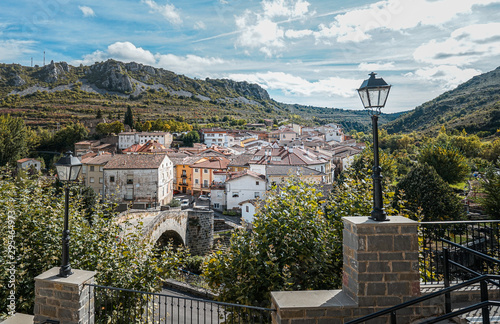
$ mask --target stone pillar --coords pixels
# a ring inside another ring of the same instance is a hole
[[[193,209],[195,210],[188,210],[187,232],[186,237],[186,244],[190,249],[191,253],[195,255],[205,255],[211,251],[213,244],[214,222],[214,212],[210,210]]]
[[[77,270],[73,269],[73,274],[66,278],[58,277],[59,269],[57,266],[35,277],[35,296],[34,323],[38,324],[48,320],[55,320],[65,324],[94,324],[94,299],[93,288],[86,285],[94,283],[95,272],[89,271]]]
[[[361,309],[367,307],[370,313],[405,302],[420,295],[420,278],[419,274],[417,222],[400,216],[388,217],[389,221],[374,221],[365,217],[344,217],[343,276],[343,292],[354,300]],[[365,312],[361,312],[363,316]]]
[[[344,217],[343,246],[343,281],[342,290],[314,291],[271,292],[272,304],[277,311],[273,316],[273,323],[286,324],[300,323],[305,324],[332,323],[343,323],[407,301],[420,295],[420,279],[419,275],[417,222],[400,216],[393,216],[382,222],[370,220],[366,217]],[[413,308],[398,312],[398,322],[409,323],[413,320],[422,316],[420,305]],[[389,318],[381,318],[377,323],[386,323]]]

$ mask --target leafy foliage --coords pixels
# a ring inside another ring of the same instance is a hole
[[[29,149],[29,131],[21,118],[12,117],[8,115],[0,115],[0,167],[8,163],[15,165],[17,160],[26,156]]]
[[[182,138],[184,146],[193,147],[194,142],[195,143],[199,143],[200,141],[200,136],[198,132],[193,130],[183,136]]]
[[[226,251],[219,251],[211,255],[205,265],[204,274],[212,288],[217,289],[221,300],[245,304],[269,306],[269,292],[275,290],[294,290],[339,288],[341,281],[342,249],[342,225],[339,219],[327,219],[321,204],[322,194],[311,185],[292,178],[280,188],[275,188],[269,192],[262,207],[257,212],[253,225],[253,231],[240,230],[232,236],[230,245]]]
[[[449,186],[438,174],[434,168],[425,163],[415,165],[406,176],[401,179],[397,185],[396,195],[401,197],[406,203],[406,208],[411,211],[414,219],[418,215],[423,215],[423,221],[447,221],[464,219],[465,214],[460,200]]]
[[[491,168],[486,174],[485,179],[482,184],[482,187],[484,191],[484,197],[479,200],[486,213],[488,215],[493,219],[500,220],[500,176],[499,172]]]
[[[454,184],[462,181],[471,173],[465,157],[456,148],[442,145],[428,145],[421,150],[418,156],[418,161],[421,163],[425,163],[433,167],[442,179],[451,184]]]
[[[30,313],[33,311],[34,295],[34,277],[51,268],[60,265],[61,239],[64,210],[64,195],[48,178],[14,178],[3,170],[0,176],[0,233],[2,240],[0,247],[0,286],[7,287],[9,279],[8,268],[12,265],[7,261],[15,261],[16,312]],[[172,275],[181,264],[187,252],[183,250],[174,251],[171,245],[160,251],[153,249],[152,245],[144,242],[142,238],[131,232],[125,232],[114,221],[110,211],[97,204],[92,207],[93,214],[89,215],[89,211],[81,201],[80,191],[77,187],[71,190],[70,205],[70,229],[71,233],[70,256],[72,268],[77,269],[97,271],[96,280],[98,284],[152,292],[161,288],[161,278]],[[6,312],[8,289],[0,289],[0,313]],[[13,229],[15,254],[8,253],[8,238]],[[92,217],[92,226],[88,221],[88,217]]]

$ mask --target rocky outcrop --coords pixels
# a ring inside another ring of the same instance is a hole
[[[39,70],[35,75],[38,79],[44,82],[49,83],[54,83],[61,79],[66,78],[66,74],[70,72],[71,68],[66,62],[55,63],[52,60],[50,63]]]
[[[256,84],[252,84],[245,81],[241,82],[237,82],[232,80],[226,79],[219,79],[215,80],[211,79],[206,79],[206,82],[209,82],[213,86],[221,86],[225,88],[231,92],[235,92],[241,96],[257,100],[270,100],[269,94],[263,88]]]
[[[91,66],[90,70],[87,74],[87,78],[89,82],[94,83],[97,87],[105,89],[111,91],[115,91],[125,93],[131,93],[134,89],[134,85],[130,77],[127,73],[126,69],[122,68],[122,65],[115,61],[109,60],[108,61]]]
[[[26,81],[22,79],[19,75],[15,75],[8,81],[9,85],[19,87],[17,86],[21,86],[27,83],[26,82]]]

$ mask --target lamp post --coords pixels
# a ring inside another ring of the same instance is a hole
[[[75,181],[78,176],[82,166],[78,158],[72,156],[72,151],[67,151],[64,156],[55,163],[56,168],[59,180],[65,184],[65,204],[64,227],[62,234],[62,263],[58,277],[69,277],[72,273],[69,258],[69,243],[70,239],[68,221],[69,223],[69,183]]]
[[[382,78],[375,78],[376,73],[371,72],[369,79],[363,81],[361,87],[357,90],[363,104],[364,108],[369,110],[372,119],[373,135],[374,167],[373,165],[373,209],[371,213],[371,219],[378,221],[387,221],[386,214],[383,207],[381,179],[382,181],[381,168],[379,164],[378,139],[378,117],[381,113],[381,110],[385,105],[391,86],[386,83]]]

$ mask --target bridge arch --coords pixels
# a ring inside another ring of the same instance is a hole
[[[179,233],[173,230],[166,230],[159,238],[156,242],[155,245],[157,247],[163,247],[167,246],[171,241],[172,243],[174,248],[175,248],[186,245],[183,239]]]

